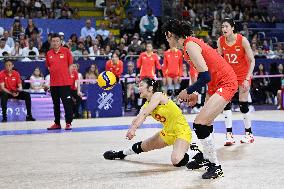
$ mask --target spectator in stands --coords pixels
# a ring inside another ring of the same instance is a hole
[[[12,61],[11,60],[7,60],[3,63],[5,64],[5,69],[0,72],[1,97],[2,116],[3,116],[2,122],[7,122],[7,105],[8,99],[12,98],[16,99],[25,100],[26,105],[27,113],[26,121],[34,121],[36,120],[32,117],[31,106],[31,98],[29,93],[22,90],[22,82],[20,76],[20,75],[17,71],[13,70],[14,65]]]
[[[63,32],[60,32],[58,33],[60,36],[62,46],[64,46],[66,44],[64,36],[65,36]]]
[[[57,19],[69,19],[68,13],[65,9],[61,9],[61,11],[60,15],[62,15]]]
[[[110,57],[108,58],[112,57],[112,53],[113,55],[110,45],[106,45],[105,48],[105,55],[108,56]],[[119,57],[119,54],[118,55]]]
[[[35,51],[29,51],[28,53],[28,57],[26,57],[20,60],[23,62],[30,62],[36,60],[36,55]]]
[[[85,79],[97,79],[99,74],[98,68],[96,64],[91,64],[87,71],[85,75]],[[94,82],[88,82],[91,83],[96,83]]]
[[[93,46],[93,42],[91,36],[87,36],[84,42],[84,45],[86,49],[88,49]]]
[[[14,17],[14,13],[11,6],[11,2],[9,1],[6,2],[6,7],[5,7],[3,12],[4,16],[4,18],[13,18]]]
[[[273,77],[269,78],[269,90],[272,94],[272,100],[268,99],[269,104],[272,103],[273,103],[274,101],[275,106],[278,103],[275,103],[274,100],[275,99],[277,98],[277,91],[281,89],[281,77]],[[278,63],[271,63],[270,66],[270,70],[269,74],[272,75],[276,75],[283,74],[279,72],[283,72],[283,70],[281,70],[281,65],[279,70],[279,68],[277,64]]]
[[[26,38],[25,33],[21,32],[23,33],[20,33],[19,38],[19,40],[21,48],[27,47],[29,42],[30,41]]]
[[[79,81],[79,76],[77,71],[77,67],[76,64],[72,64],[69,69],[70,69],[71,78],[72,80],[71,91],[73,110],[73,117],[75,118],[79,118],[82,116],[79,113],[79,108],[81,104],[82,100],[82,94],[79,90],[78,92],[78,85],[80,85]]]
[[[146,40],[152,39],[155,35],[155,34],[158,29],[158,22],[157,18],[153,15],[152,10],[153,9],[148,8],[147,10],[147,14],[141,18],[139,26],[140,26],[140,30],[142,37]]]
[[[76,33],[72,33],[74,34],[71,34],[69,41],[69,43],[70,47],[69,47],[72,52],[76,50],[77,48],[78,38]]]
[[[72,54],[77,61],[79,57],[83,55],[83,51],[85,50],[84,42],[81,38],[78,42],[78,45],[76,50],[72,52]]]
[[[38,59],[39,53],[38,49],[34,46],[34,42],[31,40],[29,40],[29,46],[24,48],[23,51],[23,56],[27,57],[28,56],[30,51],[34,51],[36,54],[36,59]]]
[[[78,61],[84,60],[82,61],[90,60],[89,55],[89,54],[88,50],[84,48],[84,50],[82,52],[82,57],[80,57],[79,56]]]
[[[112,59],[107,61],[106,64],[105,70],[108,71],[110,71],[114,73],[114,74],[117,78],[118,81],[120,77],[123,72],[123,63],[119,58],[118,54],[114,53],[112,56]]]
[[[84,26],[81,30],[81,36],[84,40],[89,34],[91,36],[93,40],[95,39],[97,34],[95,28],[92,27],[92,24],[91,19],[87,19],[86,22],[85,28]]]
[[[20,44],[18,40],[16,40],[14,46],[11,50],[11,56],[22,56],[23,54],[23,50],[20,46]]]
[[[48,11],[47,7],[45,3],[43,3],[40,8],[41,16],[42,14],[42,19],[47,19],[48,17]]]
[[[268,78],[264,77],[260,78],[255,78],[252,83],[252,96],[256,99],[254,100],[260,104],[267,103],[268,103],[268,99],[271,99],[271,96],[269,92],[268,93],[268,88],[269,82]],[[259,64],[257,71],[253,74],[255,75],[262,76],[268,75],[268,74],[265,69],[263,65],[264,64]]]
[[[75,8],[72,16],[73,19],[80,19],[81,17],[79,14],[79,9],[77,8]]]
[[[11,33],[13,38],[15,39],[19,37],[20,33],[24,32],[24,29],[21,24],[19,19],[15,19],[14,22],[13,26],[11,28],[10,34]]]
[[[108,36],[104,42],[104,45],[109,45],[110,46],[112,50],[116,49],[117,45],[116,40],[114,37],[114,35],[110,32]]]
[[[43,43],[41,50],[42,52],[47,53],[50,49],[51,39],[52,33],[49,33],[48,36],[47,40]]]
[[[128,52],[134,52],[135,55],[136,53],[136,55],[141,53],[142,51],[142,49],[139,43],[139,37],[136,35],[134,35],[132,39],[131,43],[128,48]]]
[[[97,31],[97,35],[101,35],[104,41],[105,40],[108,38],[110,31],[106,29],[106,24],[103,22],[101,22],[100,27]]]
[[[1,56],[5,56],[3,54],[4,52],[8,53],[9,56],[11,54],[11,50],[13,50],[7,45],[6,44],[6,40],[3,38],[0,39],[0,60],[4,59],[2,58],[1,57]]]
[[[69,70],[69,66],[73,63],[73,58],[71,53],[69,49],[61,46],[61,40],[59,34],[55,33],[52,37],[52,44],[51,42],[52,49],[47,52],[46,59],[46,65],[50,73],[50,83],[51,95],[53,102],[54,106],[54,110],[55,122],[52,126],[47,129],[52,130],[61,129],[60,118],[60,99],[62,101],[65,113],[65,117],[66,125],[65,130],[71,130],[71,123],[73,119],[72,106],[71,91],[70,87],[72,83],[70,76]]]
[[[89,49],[90,54],[88,55],[93,56],[99,56],[100,54],[100,50],[96,44],[93,45],[93,46],[89,48]],[[90,57],[91,60],[95,60],[97,58],[95,57]]]
[[[31,38],[32,33],[34,33],[39,34],[39,30],[38,29],[35,25],[32,19],[28,19],[28,23],[25,31],[25,36],[26,34],[27,38]]]
[[[10,48],[14,47],[14,39],[9,36],[9,31],[5,30],[3,33],[3,37],[6,41],[6,46],[7,44]]]
[[[30,84],[30,88],[31,92],[44,92],[44,77],[39,67],[36,67],[33,72],[33,73],[30,78],[30,79],[32,82]]]
[[[128,12],[127,14],[127,18],[123,20],[123,22],[121,28],[122,32],[121,32],[122,34],[129,33],[135,33],[135,28],[137,19],[133,17],[133,16],[132,12]]]
[[[80,70],[80,65],[78,63],[73,65],[74,69],[76,69],[76,70],[78,73],[78,78],[79,80],[83,80],[83,77],[79,70]]]
[[[135,103],[137,99],[137,95],[134,94],[138,94],[136,82],[136,76],[137,76],[135,71],[134,64],[133,62],[129,61],[127,64],[127,73],[123,76],[124,80],[123,81],[126,87],[126,111],[131,111],[131,109],[133,106],[134,108],[136,103]]]

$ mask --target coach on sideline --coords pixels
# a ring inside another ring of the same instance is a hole
[[[60,35],[56,33],[53,33],[51,39],[51,47],[52,49],[47,52],[46,57],[46,65],[50,73],[50,87],[51,95],[53,102],[53,106],[55,119],[54,124],[50,127],[46,129],[50,130],[54,130],[61,129],[60,118],[60,99],[62,101],[65,113],[65,117],[66,125],[65,130],[71,130],[71,123],[73,118],[72,105],[71,91],[70,87],[72,83],[71,76],[69,71],[69,67],[73,62],[73,58],[69,49],[61,46],[61,42]]]

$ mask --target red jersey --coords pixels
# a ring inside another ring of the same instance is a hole
[[[47,52],[46,59],[46,65],[49,69],[50,75],[50,86],[67,86],[72,84],[72,82],[69,71],[69,67],[73,62],[73,58],[71,53],[69,49],[64,47],[60,47],[60,49],[56,52],[52,49]]]
[[[183,56],[181,51],[177,49],[173,50],[170,49],[164,52],[163,67],[163,69],[162,67],[164,77],[169,77],[173,78],[178,77],[182,77],[183,75],[182,71],[183,69],[182,65],[183,63]]]
[[[72,89],[70,90],[77,90],[76,82],[78,79],[78,72],[75,70],[73,70],[71,74],[71,76],[72,84],[70,88]]]
[[[205,43],[201,40],[197,38],[192,37],[188,37],[185,41],[184,44],[184,57],[187,62],[194,68],[195,68],[194,64],[190,61],[190,58],[186,52],[186,44],[191,41],[197,44],[201,47],[202,51],[202,55],[205,61],[208,68],[208,72],[209,72],[211,76],[211,80],[208,84],[208,92],[210,96],[216,92],[217,92],[227,100],[229,101],[233,96],[237,89],[237,78],[232,68],[220,54],[214,49]]]
[[[120,77],[123,72],[123,63],[120,59],[117,63],[118,64],[114,64],[112,60],[108,60],[106,63],[106,71],[111,71],[116,77],[120,78]]]
[[[10,75],[8,73],[6,70],[4,70],[0,72],[0,83],[4,83],[5,88],[9,91],[12,92],[16,92],[18,89],[18,85],[21,84],[22,80],[21,82],[20,74],[17,71],[13,70],[12,71]]]
[[[230,46],[226,43],[226,38],[225,36],[221,36],[220,39],[220,46],[222,50],[224,57],[225,60],[231,65],[237,76],[238,80],[239,81],[243,82],[245,79],[249,70],[250,65],[248,60],[246,54],[244,47],[242,46],[242,42],[243,36],[239,34],[237,34],[237,38],[235,44],[234,44]]]
[[[149,55],[145,52],[144,52],[140,54],[138,59],[137,62],[137,68],[140,68],[140,78],[143,78],[148,77],[154,79],[155,75],[155,69],[156,67],[159,71],[161,69],[161,65],[160,64],[158,55],[155,53],[151,53],[153,54]]]

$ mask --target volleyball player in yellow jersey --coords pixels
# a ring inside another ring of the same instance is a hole
[[[186,165],[189,159],[187,152],[189,148],[192,136],[190,128],[182,112],[178,106],[162,92],[157,92],[158,88],[158,82],[152,79],[148,78],[144,78],[139,84],[139,92],[141,98],[146,98],[147,102],[143,106],[140,111],[140,112],[133,121],[126,135],[127,139],[131,140],[135,135],[136,130],[141,126],[148,115],[150,115],[159,122],[163,125],[163,129],[157,133],[153,136],[143,141],[138,142],[132,145],[131,147],[121,151],[116,152],[114,151],[108,151],[104,153],[105,160],[106,159],[112,160],[117,159],[124,159],[127,155],[138,154],[142,152],[146,152],[157,149],[160,149],[173,144],[173,150],[171,156],[171,161],[174,166],[178,167]]]

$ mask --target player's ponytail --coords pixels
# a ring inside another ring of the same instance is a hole
[[[175,19],[170,19],[163,25],[162,29],[163,33],[167,33],[166,34],[169,32],[176,35],[179,38],[185,38],[192,35],[193,33],[191,23],[188,21],[182,21]]]

